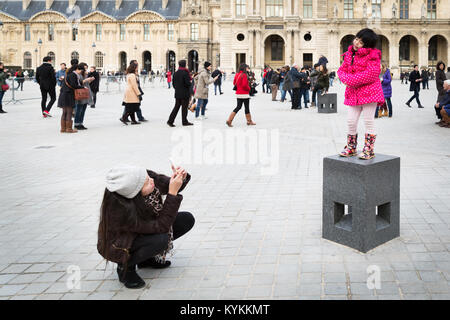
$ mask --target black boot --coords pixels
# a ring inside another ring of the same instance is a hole
[[[151,268],[160,269],[169,267],[171,264],[171,262],[167,260],[163,263],[156,261],[157,260],[153,257],[141,263],[138,263],[138,268],[142,269],[143,268]]]
[[[0,105],[0,113],[8,113],[2,109],[2,105]]]
[[[123,283],[124,283],[125,287],[129,288],[130,289],[137,289],[141,288],[145,286],[145,282],[144,281],[136,272],[136,265],[128,265],[128,267],[126,271],[123,269],[122,265],[118,264],[117,268],[117,272],[119,277],[119,281]]]

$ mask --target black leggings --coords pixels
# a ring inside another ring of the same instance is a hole
[[[249,114],[250,112],[249,107],[249,103],[250,99],[249,98],[243,99],[238,98],[237,101],[237,107],[232,111],[236,113],[242,108],[242,104],[244,104],[245,108],[245,114]]]
[[[71,121],[72,119],[73,111],[73,107],[63,107],[63,112],[61,118],[62,121]]]
[[[162,234],[140,234],[134,241],[130,250],[131,255],[128,261],[128,265],[135,265],[144,261],[161,253],[168,248],[169,237],[167,233]],[[173,236],[174,240],[182,236],[186,233],[193,227],[195,220],[192,214],[188,212],[179,212],[173,224]]]

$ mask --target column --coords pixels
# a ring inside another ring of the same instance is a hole
[[[285,16],[291,16],[292,14],[291,7],[292,9],[292,0],[287,0],[286,2],[285,0],[285,5],[286,9],[285,12]]]
[[[293,0],[294,2],[294,16],[297,16],[298,18],[299,14],[299,1],[301,0]]]
[[[286,36],[287,41],[285,46],[286,48],[286,58],[285,60],[287,65],[288,63],[289,67],[292,63],[292,58],[293,60],[292,53],[292,46],[293,42],[292,35],[292,31],[293,30],[289,29],[287,31],[287,38]]]
[[[293,58],[293,62],[299,64],[300,67],[302,64],[299,54],[298,50],[299,52],[300,34],[300,30],[294,30],[294,49]]]
[[[256,15],[260,16],[261,14],[261,1],[263,0],[256,0]]]
[[[263,44],[264,45],[261,41],[261,30],[256,30],[256,50],[255,55],[256,53],[256,60],[255,58],[256,64],[256,68],[262,69],[263,67],[262,48]],[[258,0],[257,2],[259,2]]]
[[[252,0],[247,1],[249,2],[248,5],[247,15],[254,15],[254,8],[253,3],[254,1]]]
[[[249,65],[252,69],[254,66],[254,57],[255,59],[254,52],[254,29],[249,29],[248,32],[249,39],[248,43],[249,43],[248,49],[249,57]]]

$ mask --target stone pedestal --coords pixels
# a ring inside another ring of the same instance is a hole
[[[329,93],[324,95],[318,94],[317,95],[317,105],[318,113],[337,113],[337,94],[335,93]]]
[[[322,234],[323,238],[354,248],[364,253],[400,235],[400,158],[381,154],[376,154],[375,158],[368,160],[362,160],[356,157],[345,158],[338,155],[323,158],[323,219]]]

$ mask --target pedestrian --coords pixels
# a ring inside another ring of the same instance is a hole
[[[4,95],[9,88],[9,86],[6,82],[6,78],[7,80],[9,78],[11,74],[7,71],[9,70],[4,68],[4,65],[1,61],[0,63],[0,113],[7,113],[7,112],[3,110],[2,100],[3,100]]]
[[[55,75],[56,80],[58,88],[59,88],[59,93],[62,86],[62,82],[63,84],[66,74],[67,68],[65,63],[61,63],[60,66],[60,70],[57,71]]]
[[[291,109],[294,110],[301,109],[301,105],[299,108],[300,102],[300,88],[301,84],[300,84],[302,76],[299,71],[299,67],[298,64],[294,63],[289,73],[289,78],[291,79],[292,87],[292,104]]]
[[[123,104],[125,104],[125,113],[119,120],[126,125],[127,125],[126,119],[130,116],[131,120],[131,124],[134,125],[140,124],[140,122],[137,122],[135,118],[135,114],[138,110],[140,105],[141,97],[141,91],[139,90],[137,76],[136,72],[137,68],[137,63],[130,63],[126,71],[127,86],[124,95]]]
[[[67,73],[61,88],[57,106],[63,109],[61,120],[61,133],[74,133],[78,131],[77,129],[72,129],[73,122],[72,120],[73,110],[75,106],[76,102],[75,97],[75,89],[84,89],[84,86],[80,83],[80,79],[79,75],[85,70],[83,66],[77,64],[73,64]]]
[[[429,75],[427,70],[425,69],[423,69],[421,73],[422,83],[422,87],[423,91],[425,89],[429,89],[428,80],[429,82]]]
[[[198,120],[201,111],[201,119],[203,120],[208,118],[205,115],[205,111],[208,101],[209,89],[209,85],[218,79],[218,75],[214,78],[211,77],[211,71],[212,67],[210,62],[206,61],[204,64],[204,69],[200,71],[200,73],[194,78],[196,87],[195,97],[197,100],[197,105],[195,111],[195,119]]]
[[[411,72],[409,76],[410,84],[410,91],[414,91],[414,94],[406,103],[407,106],[411,108],[410,102],[415,98],[418,105],[418,108],[424,108],[421,104],[421,103],[419,99],[420,86],[420,82],[424,79],[422,79],[420,74],[418,65],[414,65],[414,71]]]
[[[271,80],[273,73],[273,69],[270,67],[268,67],[268,70],[265,76],[265,81],[267,88],[266,94],[267,92],[267,94],[271,93]]]
[[[401,72],[400,75],[401,84],[405,83],[404,82],[405,77],[405,73],[403,72]]]
[[[93,77],[94,79],[90,84],[90,88],[92,92],[93,98],[93,103],[91,104],[91,108],[96,108],[97,94],[99,91],[100,80],[100,76],[99,74],[96,70],[96,66],[91,66],[90,68],[90,72],[88,73],[88,77]]]
[[[281,78],[280,77],[280,69],[278,69],[273,71],[272,76],[270,80],[271,89],[272,95],[272,101],[277,101],[277,98],[276,100],[278,90],[280,83]]]
[[[41,97],[41,111],[44,118],[51,117],[50,113],[49,113],[52,107],[56,100],[56,84],[55,71],[51,63],[52,61],[50,56],[43,57],[43,64],[37,68],[36,73],[36,82],[40,85]],[[46,107],[47,95],[51,96],[50,97],[50,101]]]
[[[169,70],[166,72],[166,76],[169,90],[171,88],[172,76],[172,74],[170,70]]]
[[[82,61],[79,65],[85,69],[79,74],[78,73],[79,81],[83,87],[89,90],[89,97],[86,99],[76,101],[75,108],[74,127],[79,130],[88,130],[84,125],[85,112],[88,104],[93,104],[93,95],[90,88],[90,84],[95,80],[94,77],[88,77],[88,73],[87,71],[88,65]]]
[[[335,71],[332,71],[331,73],[330,71],[329,78],[330,87],[333,87],[333,83],[335,78],[336,78],[336,74]]]
[[[322,95],[327,94],[329,89],[330,83],[330,79],[329,77],[327,67],[322,64],[320,65],[319,66],[319,74],[317,78],[316,87],[317,96],[318,95]]]
[[[120,282],[124,283],[125,287],[132,289],[138,289],[145,286],[145,282],[136,272],[136,265],[139,269],[148,268],[160,269],[169,267],[172,263],[166,258],[172,253],[173,241],[185,234],[194,226],[195,220],[191,213],[179,211],[183,197],[180,193],[186,186],[190,180],[190,176],[182,167],[172,168],[174,174],[170,177],[140,167],[121,165],[109,170],[106,177],[106,186],[100,210],[97,249],[101,256],[109,262],[117,263],[117,273]],[[126,76],[133,76],[135,71],[129,71]],[[165,195],[165,200],[161,197]]]
[[[267,84],[266,79],[266,75],[268,71],[268,67],[266,65],[263,71],[261,76],[262,78],[262,89],[264,94],[266,91],[265,87],[269,85]]]
[[[308,108],[309,94],[310,80],[309,82],[308,76],[306,72],[306,68],[302,66],[300,73],[300,87],[298,105],[298,109],[302,109],[301,104],[301,99],[303,98],[305,108]]]
[[[20,88],[21,91],[23,91],[23,84],[25,80],[23,71],[20,67],[19,70],[15,73],[15,77],[18,84],[17,90],[18,89]]]
[[[345,98],[344,104],[349,106],[347,118],[348,127],[347,144],[339,156],[348,157],[356,155],[357,151],[357,130],[358,122],[361,114],[363,112],[366,132],[364,148],[358,158],[366,160],[374,157],[374,145],[376,137],[374,115],[378,103],[384,103],[384,98],[381,83],[379,79],[381,62],[381,52],[376,47],[378,36],[373,30],[366,28],[359,31],[353,41],[353,44],[348,47],[348,51],[344,55],[344,60],[338,71],[338,78],[346,85]]]
[[[443,61],[439,61],[436,66],[436,86],[438,93],[437,102],[441,101],[446,94],[446,90],[444,88],[444,83],[446,79],[445,68],[445,64]],[[440,110],[442,109],[438,108],[435,108],[436,115],[439,120],[436,124],[440,124],[444,121],[442,121],[442,116]]]
[[[310,74],[311,89],[312,93],[312,98],[311,107],[315,107],[316,106],[317,90],[318,87],[316,86],[318,77],[320,73],[319,67],[321,66],[318,63],[314,65],[314,69]]]
[[[234,118],[244,104],[245,110],[245,116],[247,121],[247,125],[257,125],[252,120],[250,112],[250,97],[249,95],[250,91],[250,87],[249,83],[248,74],[250,70],[249,66],[244,63],[242,63],[239,68],[238,72],[235,76],[233,83],[236,89],[237,106],[230,115],[226,123],[230,127],[232,127],[232,122]]]
[[[181,105],[182,111],[182,125],[187,126],[194,125],[187,120],[188,110],[188,106],[190,101],[191,93],[191,85],[192,79],[189,71],[186,67],[186,60],[180,60],[178,63],[179,67],[177,71],[173,74],[173,86],[175,90],[175,105],[168,119],[167,124],[171,127],[175,127],[174,122],[177,115]]]
[[[392,117],[392,104],[391,100],[392,94],[392,88],[391,84],[392,80],[392,76],[390,70],[387,66],[387,64],[384,60],[381,64],[381,72],[382,78],[381,82],[383,94],[385,99],[385,102],[389,111],[385,109],[383,114],[380,114],[381,108],[379,111],[377,106],[377,112],[375,113],[375,117],[379,117],[386,116]]]
[[[214,91],[216,96],[217,94],[217,88],[219,88],[219,92],[221,96],[223,93],[221,89],[222,83],[222,73],[220,69],[221,68],[217,68],[212,74],[211,76],[214,78],[214,77],[218,76],[217,80],[214,83]]]
[[[149,121],[143,117],[141,106],[142,102],[144,93],[140,85],[140,79],[138,73],[138,64],[137,60],[132,60],[131,59],[130,64],[135,64],[136,66],[136,78],[138,87],[140,94],[139,98],[140,100],[139,105],[136,112],[137,117],[140,123],[141,122],[145,122]],[[124,104],[123,117],[127,123],[131,121],[128,119],[129,115],[129,113],[127,116],[127,112],[124,101],[122,104],[123,106]]]
[[[450,79],[450,67],[448,67],[447,70],[446,75],[446,79]]]
[[[281,94],[281,96],[280,101],[283,102],[286,100],[286,96],[287,92],[289,92],[291,96],[291,88],[292,86],[291,81],[289,75],[290,67],[288,66],[284,66],[282,69],[282,73],[280,74],[282,81],[280,84]]]

